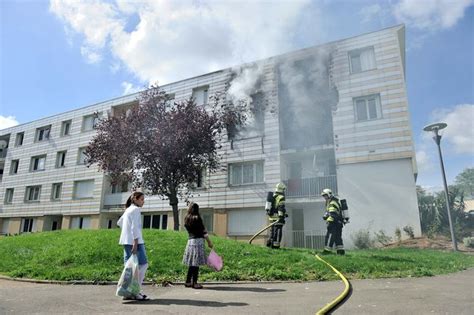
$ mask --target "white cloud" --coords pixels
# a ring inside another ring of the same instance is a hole
[[[447,123],[448,127],[443,130],[442,141],[446,141],[450,145],[450,149],[454,150],[455,153],[462,154],[474,154],[474,104],[460,104],[451,109],[434,110],[431,116],[433,121],[438,121]]]
[[[122,82],[121,85],[123,89],[123,95],[126,95],[135,93],[140,91],[144,89],[144,87],[141,87],[133,85],[133,83],[128,82],[124,81],[126,82]]]
[[[7,117],[0,115],[0,130],[18,125],[19,123],[14,116],[7,116]]]
[[[88,62],[108,61],[112,64],[118,60],[144,83],[156,82],[163,84],[242,63],[275,55],[292,49],[292,39],[307,32],[308,26],[303,31],[302,24],[309,24],[306,18],[309,10],[317,10],[310,0],[268,2],[264,1],[236,1],[228,2],[216,0],[202,1],[168,1],[146,0],[135,2],[121,0],[105,2],[94,0],[86,2],[51,0],[50,10],[62,20],[67,28],[83,37],[82,52]],[[317,34],[318,16],[319,12],[314,11],[312,25],[312,38]],[[134,29],[127,29],[127,22],[134,19],[138,21]],[[108,60],[100,55],[111,53],[115,60]]]
[[[468,7],[474,4],[474,0],[401,0],[393,6],[393,14],[398,22],[407,24],[407,25],[418,29],[431,31],[439,29],[447,29],[455,25],[459,20],[463,18],[465,12]]]
[[[428,172],[432,170],[434,165],[432,158],[426,151],[425,148],[423,148],[416,151],[416,160],[418,168],[418,171],[421,173]]]
[[[362,19],[361,22],[363,23],[367,23],[376,18],[383,12],[383,10],[379,3],[364,7],[359,11],[359,15],[360,15]]]

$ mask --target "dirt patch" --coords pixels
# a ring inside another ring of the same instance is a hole
[[[424,237],[420,237],[412,239],[403,240],[403,241],[390,244],[383,247],[385,248],[390,248],[403,247],[410,248],[429,249],[433,249],[451,251],[453,247],[451,240],[447,238],[442,236],[437,237],[433,238]],[[474,248],[467,247],[461,242],[457,242],[458,250],[464,252],[468,252],[474,254]]]

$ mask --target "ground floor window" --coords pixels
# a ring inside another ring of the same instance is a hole
[[[228,235],[252,235],[267,225],[267,218],[264,210],[245,210],[238,209],[234,210],[228,210]]]
[[[86,217],[81,216],[77,217],[72,217],[70,225],[70,229],[89,229],[91,220],[90,217]]]
[[[32,232],[33,230],[34,219],[32,218],[26,218],[22,219],[22,224],[21,231],[24,233],[28,232]]]
[[[144,215],[143,218],[143,228],[154,229],[158,229],[167,230],[167,226],[168,216],[167,214],[155,214],[151,215]]]

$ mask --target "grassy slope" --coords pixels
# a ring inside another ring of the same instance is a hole
[[[62,231],[47,232],[0,238],[0,273],[8,276],[41,279],[68,280],[92,280],[96,281],[117,280],[122,270],[122,248],[118,245],[119,230]],[[314,251],[301,249],[289,249],[273,250],[263,247],[213,237],[216,251],[224,258],[224,269],[220,272],[213,272],[207,267],[202,268],[200,279],[204,281],[209,280],[324,280],[337,278],[331,270],[314,258]],[[474,256],[457,253],[452,253],[429,250],[405,249],[390,249],[378,250],[349,251],[346,256],[326,256],[325,259],[351,279],[391,277],[428,276],[458,271],[474,266]],[[146,242],[149,261],[148,277],[156,281],[182,281],[185,275],[186,269],[181,263],[182,256],[188,236],[183,232],[145,230],[144,235]]]

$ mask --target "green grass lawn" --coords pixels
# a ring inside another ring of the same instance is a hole
[[[56,280],[72,280],[117,281],[122,270],[122,248],[118,243],[120,230],[68,230],[19,235],[0,239],[0,274],[16,277]],[[224,258],[224,269],[220,272],[214,272],[207,267],[202,267],[200,277],[201,281],[227,281],[296,280],[300,281],[315,280],[333,280],[338,278],[326,265],[314,258],[315,251],[303,249],[288,249],[272,250],[267,248],[212,236],[216,252]],[[402,248],[348,251],[345,256],[328,255],[323,257],[350,279],[393,277],[410,277],[429,276],[454,272],[474,266],[474,256],[460,253]],[[188,235],[184,232],[153,230],[145,230],[144,235],[149,260],[148,279],[156,281],[183,281],[187,270],[181,261]]]

